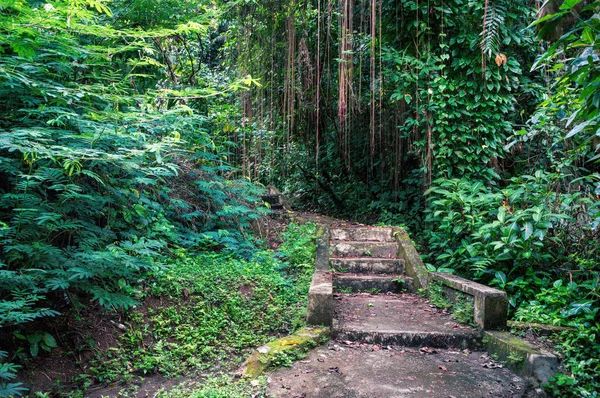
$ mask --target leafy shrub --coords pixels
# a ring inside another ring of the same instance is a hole
[[[161,373],[172,376],[192,370],[199,370],[214,366],[214,361],[218,361],[225,367],[230,366],[230,361],[248,348],[265,343],[274,336],[286,335],[303,326],[306,309],[306,296],[314,268],[315,238],[315,224],[295,225],[291,224],[284,234],[286,240],[277,253],[270,251],[258,252],[249,260],[220,253],[205,253],[194,256],[183,250],[167,268],[157,272],[148,287],[147,303],[160,301],[164,304],[150,308],[144,313],[134,312],[130,321],[130,326],[121,339],[121,347],[107,352],[94,366],[94,374],[101,382],[141,374]]]
[[[427,212],[429,256],[427,260],[438,266],[448,267],[468,276],[492,282],[516,294],[524,288],[517,285],[526,278],[530,284],[541,283],[542,278],[548,286],[550,276],[563,267],[566,260],[581,272],[593,271],[582,257],[576,262],[572,254],[580,249],[590,260],[598,250],[592,237],[598,234],[598,230],[594,225],[598,204],[592,177],[589,185],[581,185],[578,191],[557,192],[554,187],[560,185],[566,176],[538,171],[534,176],[526,175],[514,178],[507,187],[500,189],[477,182],[469,182],[462,180],[438,180],[427,192],[430,206]]]
[[[145,277],[164,265],[161,258],[174,247],[235,251],[250,256],[254,249],[245,234],[253,220],[262,216],[255,206],[261,189],[245,179],[237,178],[237,170],[226,163],[227,145],[216,145],[210,129],[215,126],[207,115],[171,98],[184,94],[174,92],[162,81],[161,60],[152,58],[156,53],[152,48],[167,36],[205,34],[209,18],[204,14],[197,16],[196,23],[141,33],[128,30],[117,31],[105,20],[112,15],[104,1],[82,2],[57,2],[39,8],[21,0],[0,5],[0,212],[0,326],[12,327],[58,314],[57,309],[96,301],[106,308],[129,308],[136,303],[137,285]],[[215,89],[202,95],[215,95]]]
[[[24,391],[27,391],[28,389],[24,387],[22,383],[14,383],[10,380],[15,380],[17,372],[20,366],[15,364],[4,361],[8,354],[6,351],[0,351],[0,397],[7,397],[18,396],[22,395]]]

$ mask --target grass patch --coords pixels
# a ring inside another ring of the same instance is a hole
[[[147,287],[143,305],[130,313],[125,324],[127,329],[121,337],[119,347],[104,353],[94,364],[92,371],[96,379],[102,382],[123,381],[158,373],[170,377],[176,377],[200,371],[229,370],[240,363],[251,347],[262,345],[275,338],[290,334],[304,325],[307,295],[314,267],[315,245],[314,240],[315,224],[296,225],[290,224],[284,233],[284,242],[277,252],[269,251],[257,252],[250,261],[217,253],[206,253],[192,257],[186,252],[180,252],[177,259],[165,270],[157,275]],[[201,395],[197,397],[219,397],[222,395]]]
[[[156,398],[246,398],[251,397],[260,398],[267,397],[266,388],[267,383],[265,378],[261,378],[256,381],[239,381],[233,384],[230,378],[222,376],[208,379],[202,382],[202,384],[196,383],[182,384],[168,391],[160,391],[156,394]]]

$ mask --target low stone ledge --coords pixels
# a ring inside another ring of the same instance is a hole
[[[451,274],[443,273],[430,273],[429,277],[430,281],[436,281],[449,288],[463,292],[474,297],[474,320],[480,328],[484,330],[495,329],[502,329],[506,327],[507,322],[508,302],[506,293],[500,290],[489,287]]]
[[[261,375],[271,367],[276,359],[282,356],[286,356],[289,358],[299,358],[310,349],[325,341],[330,335],[330,328],[313,328],[305,327],[292,335],[279,339],[258,348],[250,355],[234,375],[238,378],[250,378],[254,379]]]
[[[576,332],[577,328],[560,326],[546,324],[542,324],[529,322],[511,321],[510,320],[507,322],[507,326],[512,329],[519,330],[525,330],[523,331],[531,330],[540,335],[548,336],[551,335],[564,332]]]
[[[507,332],[495,331],[484,331],[484,343],[487,351],[492,354],[505,363],[507,367],[519,375],[528,378],[535,384],[544,385],[553,377],[557,370],[558,364],[558,360],[556,356],[545,350],[539,350],[525,341]]]
[[[317,225],[316,238],[316,248],[315,267],[317,271],[329,271],[329,229],[325,226],[321,225]]]
[[[308,305],[306,321],[308,325],[318,325],[331,326],[333,318],[333,274],[328,271],[321,271],[317,270],[314,274],[308,294]]]
[[[402,228],[394,227],[392,233],[393,237],[398,243],[398,257],[404,260],[405,264],[404,272],[414,280],[414,286],[415,291],[426,288],[429,280],[428,277],[429,272],[422,261],[407,232]]]

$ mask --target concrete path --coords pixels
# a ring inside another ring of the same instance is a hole
[[[524,397],[526,385],[525,381],[490,358],[485,353],[466,350],[433,349],[426,347],[419,348],[385,347],[349,342],[333,341],[328,344],[312,351],[306,359],[297,362],[290,368],[277,371],[269,376],[269,392],[273,397],[290,398],[453,398],[495,398]]]

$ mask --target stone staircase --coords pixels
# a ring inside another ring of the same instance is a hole
[[[505,292],[454,275],[428,272],[406,231],[401,228],[352,226],[338,220],[327,223],[320,223],[317,232],[316,268],[308,294],[307,327],[300,336],[290,337],[298,346],[299,353],[306,351],[314,341],[301,345],[306,333],[331,333],[331,341],[312,350],[306,359],[295,363],[292,367],[276,371],[269,376],[268,391],[273,397],[350,398],[380,398],[403,397],[425,398],[450,397],[478,398],[489,397],[540,398],[545,396],[540,386],[547,382],[557,370],[557,357],[539,349],[503,330],[507,327],[507,297]],[[447,310],[436,308],[429,300],[418,293],[424,291],[442,298],[441,303],[465,314],[471,325],[459,324]],[[243,370],[252,368],[250,359],[271,353],[275,355],[289,346],[290,340],[285,338],[262,347],[246,361]]]
[[[351,398],[384,398],[399,397],[432,398],[462,397],[469,398],[500,397],[529,398],[545,396],[540,387],[552,377],[557,367],[557,358],[550,353],[540,350],[506,331],[508,302],[505,292],[454,275],[428,272],[406,231],[401,228],[352,226],[341,228],[338,219],[333,222],[320,224],[317,233],[316,267],[308,295],[307,323],[309,332],[331,332],[332,341],[311,351],[306,359],[296,363],[290,368],[274,372],[269,377],[268,391],[273,397]],[[425,291],[456,313],[466,314],[471,325],[459,324],[448,310],[437,308],[419,292]],[[289,340],[281,339],[257,350],[261,355],[272,350],[275,354],[289,345]],[[299,350],[308,350],[299,343]]]
[[[404,260],[398,257],[398,243],[393,240],[392,228],[364,228],[330,229],[330,250],[329,267],[334,272],[333,281],[334,289],[338,292],[344,292],[399,293],[403,291],[412,291],[413,284],[412,279],[403,274],[404,270]]]
[[[452,352],[472,352],[486,358],[489,352],[502,361],[515,373],[532,381],[533,385],[545,384],[557,369],[557,357],[537,348],[503,330],[507,327],[508,300],[505,292],[454,275],[428,271],[406,232],[402,228],[353,226],[344,228],[321,225],[317,232],[316,268],[308,295],[307,325],[330,327],[333,341],[343,344],[365,344],[387,349],[414,350],[427,354],[436,349]],[[459,309],[470,318],[471,325],[459,324],[448,310],[438,308],[418,293],[422,291],[436,292],[455,312]]]
[[[413,347],[458,348],[476,348],[481,345],[482,335],[476,328],[459,324],[451,318],[449,313],[435,308],[429,304],[427,300],[414,294],[414,279],[404,274],[405,260],[399,257],[399,242],[393,238],[394,230],[389,227],[358,227],[356,228],[337,228],[329,230],[329,266],[332,273],[333,297],[333,337],[338,340],[367,342],[373,344]]]
[[[404,274],[405,260],[399,257],[399,243],[394,240],[392,227],[356,227],[352,228],[335,228],[329,230],[329,267],[333,274],[333,283],[336,293],[392,293],[413,292],[413,279]]]

